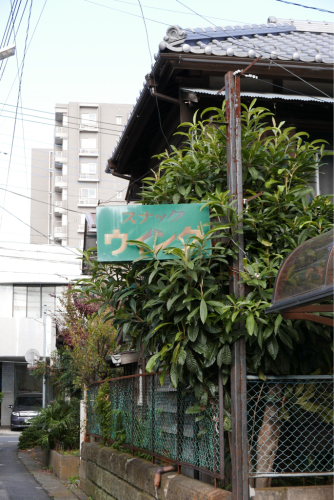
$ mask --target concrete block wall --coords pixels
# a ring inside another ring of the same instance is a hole
[[[183,475],[179,475],[175,472],[162,474],[160,487],[156,490],[154,486],[154,476],[158,466],[146,461],[107,447],[102,447],[97,443],[83,443],[80,468],[80,485],[84,492],[96,500],[122,500],[126,499],[141,500],[232,500],[231,493],[211,486]]]
[[[14,363],[8,363],[2,362],[2,391],[4,395],[4,398],[1,404],[1,426],[10,426],[10,419],[12,410],[8,406],[14,404]]]

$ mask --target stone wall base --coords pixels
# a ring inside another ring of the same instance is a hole
[[[96,443],[83,443],[80,470],[80,486],[87,496],[91,496],[95,500],[176,500],[232,500],[231,493],[193,479],[175,472],[162,474],[160,487],[156,490],[154,486],[154,476],[158,466],[146,461],[107,447],[101,447]]]

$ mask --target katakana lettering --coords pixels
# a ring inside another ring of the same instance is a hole
[[[154,216],[156,217],[156,219],[160,218],[160,219],[158,223],[162,222],[166,216],[164,213],[163,216],[159,215]]]
[[[130,219],[133,224],[136,224],[136,222],[133,218],[133,217],[135,214],[135,212],[132,212],[128,213],[122,213],[122,215],[128,215],[129,213],[129,217],[126,220],[122,222],[122,224],[128,222]]]
[[[203,235],[199,229],[191,229],[191,226],[188,226],[183,229],[183,231],[178,235],[178,239],[184,238],[184,236],[188,235],[192,235],[196,236],[200,238],[204,236]]]
[[[151,228],[146,234],[136,239],[136,241],[140,241],[143,242],[148,239],[152,237],[152,233],[155,236],[163,236],[163,232],[159,231],[160,230],[153,229],[153,233]],[[139,252],[141,255],[144,251],[144,249],[143,248],[139,248]],[[130,245],[134,245],[136,243],[130,243]]]
[[[105,234],[105,244],[107,245],[111,244],[111,239],[121,239],[122,241],[121,246],[116,250],[112,251],[112,255],[117,255],[121,253],[125,250],[127,246],[128,234],[126,233],[121,234],[119,229],[114,229],[112,234]]]
[[[153,214],[149,214],[148,210],[147,212],[146,210],[144,214],[137,214],[141,217],[145,217],[144,220],[143,220],[139,223],[141,224],[147,221],[147,220],[149,216],[153,216]]]
[[[178,212],[177,213],[174,209],[171,214],[168,218],[172,217],[175,214],[181,214],[179,215],[174,219],[171,221],[169,222],[173,222],[177,220],[182,217],[185,213],[184,211]]]
[[[176,233],[173,235],[168,239],[166,241],[159,244],[154,247],[154,252],[156,253],[160,250],[165,248],[173,242],[176,238]]]

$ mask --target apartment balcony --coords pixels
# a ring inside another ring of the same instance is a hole
[[[62,163],[67,163],[67,159],[68,153],[67,151],[59,151],[55,150],[54,155],[54,159],[55,163],[64,164]]]
[[[87,174],[79,173],[79,181],[88,182],[98,182],[99,180],[99,174],[97,173],[93,173]]]
[[[84,233],[85,229],[85,224],[79,224],[78,227],[77,232],[80,233]]]
[[[65,239],[67,236],[67,226],[57,226],[55,227],[54,228],[54,238],[57,239]]]
[[[78,201],[78,207],[96,207],[98,203],[98,201],[97,199],[85,198],[80,198]]]
[[[97,132],[98,130],[98,126],[97,122],[92,122],[94,121],[90,122],[92,123],[82,122],[79,124],[79,128],[80,130],[95,131]]]
[[[55,190],[59,192],[59,191],[61,192],[62,190],[67,188],[67,176],[55,176]]]
[[[96,148],[93,148],[89,149],[80,149],[79,151],[79,155],[82,156],[98,156],[98,149]]]
[[[67,206],[67,202],[65,201],[55,201],[55,203],[54,212],[56,216],[60,216],[67,213],[67,209],[66,211]]]
[[[67,128],[65,127],[56,126],[55,129],[55,137],[57,138],[64,139],[64,138],[66,139],[68,135],[67,130]]]

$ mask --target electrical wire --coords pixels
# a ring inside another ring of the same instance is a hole
[[[146,22],[146,21],[141,4],[140,0],[138,0],[138,1],[140,8],[145,29],[148,48],[149,53],[151,61],[151,65],[153,65],[153,60],[151,51],[150,47],[149,38]],[[157,96],[155,95],[157,111],[158,111],[159,125],[163,136],[170,151],[171,151],[171,148],[168,140],[163,130],[159,105]],[[156,86],[155,75],[153,74],[154,82],[155,88]]]
[[[292,89],[269,82],[266,81],[259,78],[256,78],[255,81],[266,83],[269,85],[283,89],[297,94],[306,97],[310,97],[309,95],[302,93]],[[315,96],[311,96],[312,98],[317,100],[318,101],[328,104],[332,103],[330,101],[326,101],[323,99],[319,98]]]
[[[84,1],[88,3],[89,3],[115,11],[127,14],[132,16],[141,18],[141,16],[136,14],[124,11],[108,6],[95,2],[91,0],[82,0]],[[150,21],[167,26],[171,26],[169,24],[152,19],[148,18],[146,19],[149,21]]]
[[[21,219],[8,210],[6,209],[2,206],[0,206],[0,208],[1,208],[9,214],[18,220],[22,223],[41,235],[41,236],[45,237],[48,241],[51,240],[52,242],[53,238],[46,235],[33,227],[29,224],[25,222]],[[64,246],[62,246],[65,249],[71,253],[75,255],[77,255],[77,253],[73,251],[71,251],[68,247]],[[49,244],[53,244],[57,246],[61,246],[62,245],[56,245],[55,243],[51,243]]]
[[[22,106],[22,92],[20,95],[20,102],[22,122],[22,132],[23,138],[24,158],[26,155],[24,126],[22,114],[23,113]],[[17,46],[16,36],[19,29],[20,24],[16,32],[15,31],[14,18],[13,21],[13,27],[14,41],[16,48]],[[26,188],[28,192],[28,174],[27,170],[26,157],[25,159],[25,165],[26,183],[27,187]],[[19,77],[19,70],[18,53],[17,48],[15,52],[17,68],[18,75]],[[22,20],[26,7],[28,3],[28,0],[27,0],[25,5],[21,19]],[[12,4],[12,0],[10,0],[11,2],[11,6]]]
[[[53,118],[49,118],[52,119],[55,121],[55,112],[46,111],[33,108],[23,108],[23,109],[40,113],[49,114],[53,115]],[[92,122],[92,124],[99,123],[115,126],[122,127],[124,128],[124,125],[110,122],[106,122],[99,120],[87,120],[88,122]],[[72,118],[76,120],[80,120],[83,118],[65,114],[68,118]],[[12,105],[4,103],[0,103],[6,106],[14,107],[16,106]],[[84,105],[82,106],[80,104],[80,107],[85,107]],[[79,123],[75,123],[76,126]],[[105,129],[108,130],[110,129]]]
[[[114,188],[110,187],[100,188],[98,185],[97,187],[102,190],[106,190],[110,191],[111,190],[115,191],[120,192],[120,188]],[[30,175],[31,175],[35,177],[40,177],[49,178],[49,176],[45,176],[45,175],[31,173]],[[94,186],[88,186],[88,190],[94,188],[96,184],[98,181],[91,180],[90,183],[94,185]],[[65,182],[73,184],[78,184],[79,181],[74,181],[68,180]],[[12,170],[14,169],[10,170],[13,172],[17,172],[22,174],[22,170]],[[23,164],[21,163],[12,162],[12,164],[14,164],[23,166]],[[44,167],[33,167],[39,169],[46,170]],[[7,170],[7,167],[0,167],[1,170]],[[77,187],[84,189],[86,188],[81,185],[81,184]],[[89,182],[85,182],[85,184],[89,184]],[[123,185],[127,185],[124,183],[120,184]],[[111,181],[105,181],[108,182],[113,182]],[[72,175],[76,175],[74,174],[69,174]],[[62,177],[61,174],[60,177]]]
[[[146,5],[142,5],[142,7],[168,12],[181,14],[185,15],[189,15],[189,13],[185,12],[168,9],[166,9],[159,7],[150,6]],[[113,0],[119,3],[128,4],[128,5],[139,6],[135,3],[134,3],[122,0]],[[219,18],[211,16],[209,16],[209,18],[223,20],[233,22],[239,22],[241,21],[230,20],[232,19]],[[110,7],[100,4],[96,4],[104,7],[108,8]],[[119,12],[123,12],[128,14],[128,12],[121,11]],[[95,3],[93,2],[92,2],[90,3]]]
[[[31,37],[28,45],[27,48],[26,52],[28,52],[29,48],[35,33],[39,23],[45,7],[48,0],[45,0],[45,1],[38,19]],[[16,80],[17,76],[18,75],[16,75],[13,81],[12,85],[6,98],[5,102],[7,102],[8,99],[10,95]],[[3,109],[0,112],[0,116],[1,116]],[[7,57],[6,62],[7,64],[8,59]],[[0,79],[1,81],[1,77]]]
[[[6,186],[8,185],[9,175],[10,171],[12,154],[15,136],[16,125],[17,119],[17,115],[22,86],[22,81],[24,69],[25,60],[27,47],[27,43],[30,25],[31,14],[33,2],[33,0],[31,0],[28,18],[26,33],[24,49],[23,57],[21,67],[21,72],[19,80],[19,85],[17,101],[16,106],[16,111],[12,139],[10,155],[9,159],[7,175]],[[0,221],[0,231],[1,229],[3,212],[2,210]],[[2,202],[5,206],[6,195],[6,191]]]
[[[128,185],[126,184],[128,183],[105,179],[103,182],[109,182],[115,184],[124,185]],[[49,165],[49,161],[47,160],[42,160],[35,158],[32,161],[34,164],[35,162],[42,163]],[[32,168],[45,170],[50,171],[49,167],[39,167],[35,165],[32,165]],[[17,155],[13,154],[12,156],[18,158],[23,158],[27,161],[27,156]],[[81,167],[77,167],[70,165],[65,164],[69,168],[79,170],[81,169]],[[66,176],[71,176],[78,177],[78,173],[71,174],[67,173]],[[20,165],[24,166],[24,163],[14,162],[11,163],[13,164]],[[58,174],[56,170],[52,170],[56,175],[60,175],[62,174]],[[24,149],[23,148],[23,146],[16,146],[16,148]],[[44,152],[37,149],[34,149],[34,151],[40,152]],[[98,181],[93,179],[91,182],[96,182]],[[103,162],[94,162],[95,163],[99,163],[101,164]],[[84,162],[83,161],[82,165],[86,163]],[[70,157],[74,159],[76,158],[74,157]],[[6,143],[1,143],[4,144],[8,144]],[[0,167],[1,168],[6,168],[4,167]],[[73,181],[68,181],[71,182],[75,182]],[[113,189],[115,188],[111,188],[109,189]]]
[[[51,126],[54,127],[56,123],[50,123],[39,121],[29,120],[25,118],[24,119],[25,121],[38,124]],[[116,134],[103,132],[98,132],[102,135],[105,135],[119,137],[122,131],[118,131],[116,132],[120,132]],[[3,115],[3,111],[7,113],[14,113],[14,111],[9,110],[2,110],[1,114],[4,118],[8,118],[12,119],[16,117]],[[36,115],[31,115],[23,112],[23,116],[28,116],[44,120],[50,118],[46,118],[40,117]],[[79,130],[79,127],[65,127],[71,130]]]
[[[284,0],[275,0],[277,1],[288,4],[305,8],[316,10],[321,12],[334,14],[334,11],[330,11],[325,9],[317,8],[319,7],[308,6],[292,2],[291,2]]]
[[[326,96],[326,97],[330,97],[329,95],[324,92],[294,73],[284,66],[276,62],[275,60],[271,59],[262,52],[257,48],[256,47],[256,52],[257,52],[262,55],[261,56],[270,61],[274,64],[278,66],[288,72],[296,78],[302,81],[316,90],[320,92]],[[210,23],[207,18],[199,14],[191,8],[186,5],[179,0],[175,0],[179,3],[203,19]],[[235,38],[232,34],[229,34],[229,37],[234,39],[237,43],[239,45],[248,49],[250,48],[244,44],[239,42],[239,39]],[[212,39],[212,35],[201,34],[202,36],[206,36],[211,39]],[[218,26],[214,25],[214,26],[218,28]]]

